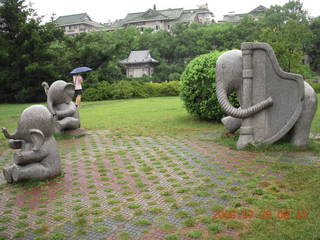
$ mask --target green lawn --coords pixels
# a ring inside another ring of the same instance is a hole
[[[200,121],[196,118],[189,115],[183,107],[183,103],[179,97],[160,97],[156,98],[137,99],[121,100],[117,100],[94,102],[83,102],[80,109],[81,122],[83,128],[93,130],[104,129],[108,129],[116,133],[126,135],[170,135],[185,134],[205,130],[222,129],[222,125],[204,121]],[[15,131],[20,113],[31,104],[0,104],[0,127],[4,126],[10,131]],[[313,121],[312,128],[312,133],[320,133],[320,108],[319,106],[316,115]],[[320,94],[317,95],[320,103]],[[1,134],[0,140],[4,139]]]
[[[157,98],[119,100],[92,102],[83,102],[80,108],[80,114],[82,127],[86,129],[93,130],[106,129],[110,130],[115,134],[144,136],[153,135],[172,135],[192,133],[201,130],[212,130],[218,128],[222,125],[199,120],[189,115],[184,108],[182,102],[179,97],[159,97]],[[11,132],[15,131],[20,114],[24,109],[33,104],[0,104],[0,126],[5,127]],[[4,140],[3,134],[0,135],[0,141]]]
[[[183,102],[177,97],[159,97],[157,98],[137,99],[94,102],[86,103],[81,106],[80,111],[82,126],[87,129],[109,129],[112,131],[125,135],[171,135],[184,134],[201,130],[211,130],[221,126],[220,125],[204,121],[200,121],[187,113],[183,106]]]

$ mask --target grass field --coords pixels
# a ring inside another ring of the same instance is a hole
[[[0,182],[0,239],[22,239],[27,236],[34,239],[97,239],[91,236],[101,236],[115,230],[105,223],[109,221],[122,227],[128,224],[133,227],[118,233],[111,239],[138,239],[135,234],[141,234],[139,239],[203,239],[214,240],[255,239],[259,240],[270,239],[289,240],[302,239],[320,239],[320,160],[319,142],[313,140],[311,149],[301,149],[272,147],[259,152],[233,150],[229,146],[235,143],[234,138],[224,139],[224,146],[219,145],[217,140],[223,131],[223,125],[199,120],[187,114],[179,97],[155,98],[92,102],[86,102],[81,105],[80,112],[82,127],[93,132],[87,136],[79,139],[58,137],[65,176],[42,183],[26,183],[11,185]],[[7,127],[10,132],[15,131],[19,115],[29,104],[1,104],[0,109],[0,126]],[[312,133],[320,134],[320,106],[312,125]],[[0,168],[11,163],[11,151],[0,156]],[[4,137],[0,135],[0,153],[7,149]],[[74,228],[73,235],[63,231],[65,226]],[[245,211],[254,212],[255,216],[241,216]],[[232,218],[234,212],[238,217]],[[47,224],[44,219],[50,219]]]
[[[80,108],[81,123],[84,128],[92,130],[104,129],[108,129],[124,135],[167,135],[184,134],[201,130],[208,130],[216,128],[221,128],[221,125],[199,120],[189,115],[183,107],[182,101],[177,97],[161,97],[159,98],[136,99],[124,100],[120,100],[93,102],[83,102]],[[15,130],[20,113],[31,104],[0,104],[0,126],[6,126],[8,130],[13,131]]]
[[[204,121],[200,121],[196,118],[189,115],[183,107],[182,101],[177,97],[163,97],[159,98],[136,99],[124,100],[120,100],[93,102],[84,102],[81,106],[80,111],[82,127],[93,130],[108,129],[123,135],[169,135],[186,134],[203,130],[223,129],[222,125]],[[32,104],[0,104],[0,126],[5,126],[10,131],[15,131],[19,115],[23,110]],[[319,106],[312,125],[311,133],[320,133],[320,108]],[[320,103],[320,94],[318,96],[319,101]],[[0,139],[4,139],[1,134]]]
[[[123,135],[141,135],[145,136],[154,135],[169,135],[186,134],[202,130],[210,130],[221,127],[220,125],[204,121],[200,121],[189,115],[183,107],[182,101],[177,97],[164,97],[160,98],[137,99],[127,100],[107,101],[97,102],[93,102],[85,104],[80,108],[81,119],[83,126],[88,129],[109,129]]]

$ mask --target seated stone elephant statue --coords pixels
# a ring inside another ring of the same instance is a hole
[[[24,110],[21,115],[17,130],[14,134],[9,134],[5,127],[1,129],[5,137],[9,139],[9,146],[14,149],[21,149],[21,151],[14,153],[13,158],[14,165],[3,169],[3,173],[6,180],[9,183],[17,182],[23,180],[43,180],[60,175],[61,173],[61,164],[57,144],[53,136],[54,126],[54,121],[52,115],[46,107],[41,105],[32,105]]]
[[[80,122],[79,113],[76,106],[72,101],[74,95],[75,89],[74,85],[66,82],[62,80],[57,80],[49,87],[48,83],[44,82],[42,84],[47,95],[47,102],[49,111],[53,114],[55,121],[56,119],[55,128],[55,132],[59,133],[65,130],[76,129],[80,127]]]

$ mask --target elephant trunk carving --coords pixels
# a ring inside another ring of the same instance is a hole
[[[12,139],[16,140],[21,138],[17,135],[17,130],[15,133],[11,134],[8,132],[6,128],[2,128],[3,133],[6,138],[8,139]]]
[[[265,100],[250,107],[245,109],[237,108],[233,107],[229,101],[227,95],[232,89],[236,89],[235,84],[240,83],[243,79],[236,79],[237,77],[242,76],[242,65],[240,65],[241,61],[234,62],[235,58],[234,59],[235,51],[229,51],[233,53],[228,55],[228,52],[220,56],[217,62],[216,69],[216,90],[218,101],[225,113],[233,117],[243,119],[251,116],[272,105],[273,103],[271,96]],[[223,68],[225,64],[229,66],[234,66],[233,70],[228,72]],[[241,59],[241,55],[237,56],[242,60]],[[230,86],[227,85],[230,84]]]
[[[56,114],[53,108],[53,104],[52,101],[49,101],[47,102],[48,106],[47,106],[52,115],[55,117],[55,113]],[[42,82],[41,86],[43,87],[45,92],[48,98],[49,84],[46,82]]]
[[[49,86],[47,82],[42,82],[41,86],[43,87],[46,94],[47,96],[48,94]]]
[[[56,117],[56,113],[54,109],[53,104],[50,100],[50,103],[48,100],[47,105],[48,109],[53,116],[55,119]]]

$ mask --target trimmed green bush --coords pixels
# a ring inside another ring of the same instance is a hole
[[[215,51],[210,53],[198,56],[189,63],[186,68],[181,77],[181,90],[180,95],[184,103],[186,109],[189,113],[198,117],[205,120],[212,120],[220,123],[220,119],[225,115],[218,102],[216,94],[215,83],[215,72],[216,62],[218,58],[223,52]],[[235,106],[239,106],[234,93],[229,98],[230,102]]]
[[[176,81],[156,83],[148,82],[122,80],[111,84],[105,81],[100,82],[94,85],[93,87],[85,89],[82,95],[83,101],[94,101],[114,99],[142,98],[164,96],[178,96],[180,91],[180,82]]]
[[[307,64],[300,64],[297,66],[293,69],[292,68],[292,72],[297,73],[303,75],[304,78],[307,79],[312,79],[315,75],[314,71],[313,73],[309,65]]]
[[[320,93],[320,82],[316,82],[308,81],[306,82],[314,89],[316,93]]]
[[[96,84],[95,87],[85,89],[85,90],[82,95],[83,100],[88,101],[97,101],[101,100],[108,99],[111,97],[111,86],[108,82],[104,81],[103,81]]]
[[[112,95],[112,99],[125,99],[132,98],[134,95],[134,88],[132,84],[129,83],[131,82],[124,80],[120,81],[119,81],[113,84],[112,83],[111,89]]]

